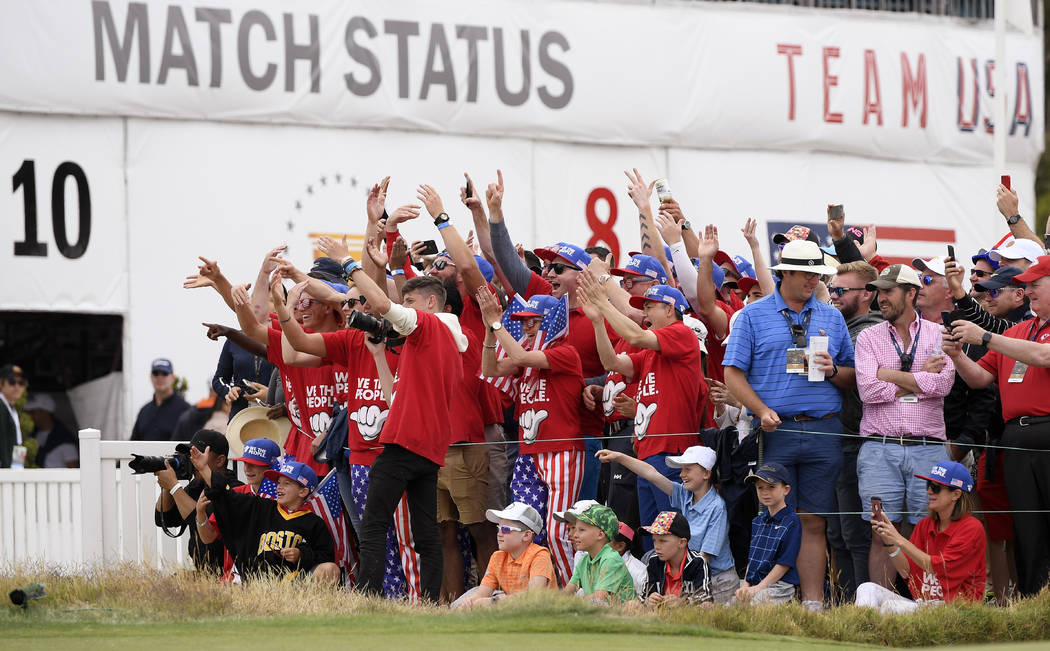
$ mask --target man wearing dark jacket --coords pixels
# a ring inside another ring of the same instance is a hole
[[[864,522],[859,515],[828,516],[828,540],[833,553],[844,604],[852,602],[856,586],[869,580],[868,561],[871,539],[870,525]],[[867,262],[855,261],[839,265],[838,272],[829,287],[832,303],[842,314],[854,345],[861,331],[884,320],[879,312],[871,310],[873,294],[864,287],[878,278],[878,271]],[[859,497],[857,467],[857,458],[862,440],[858,438],[862,413],[862,405],[857,389],[842,390],[843,405],[839,416],[847,435],[842,442],[844,461],[836,486],[838,512],[858,513],[863,510]]]

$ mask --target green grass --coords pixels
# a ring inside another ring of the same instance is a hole
[[[751,648],[780,649],[873,646],[923,647],[1050,640],[1050,591],[1006,608],[954,605],[924,609],[913,615],[883,616],[869,609],[843,607],[824,613],[810,613],[797,604],[703,609],[684,606],[637,612],[598,606],[550,592],[502,602],[491,608],[470,612],[452,612],[435,606],[419,607],[302,582],[257,581],[243,587],[226,587],[188,572],[162,574],[127,565],[82,575],[65,575],[48,569],[16,569],[0,579],[0,594],[34,581],[47,584],[48,596],[24,611],[10,606],[0,609],[0,646],[22,649],[119,648],[185,648],[190,637],[224,648],[312,648],[351,644],[360,648],[403,648],[424,649],[471,645],[495,648],[646,648],[680,648],[713,645],[722,650]]]

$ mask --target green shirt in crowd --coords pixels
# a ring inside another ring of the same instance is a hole
[[[607,544],[592,558],[589,553],[582,556],[575,566],[570,582],[580,587],[587,597],[597,591],[606,591],[616,600],[622,603],[636,598],[633,580],[621,556]]]

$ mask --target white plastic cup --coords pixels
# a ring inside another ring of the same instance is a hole
[[[814,361],[816,353],[824,352],[828,352],[829,344],[829,336],[811,336],[809,340],[808,359],[808,379],[811,383],[825,380],[825,374],[816,365]]]

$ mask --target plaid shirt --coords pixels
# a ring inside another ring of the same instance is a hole
[[[801,526],[799,518],[791,506],[787,504],[771,517],[765,508],[753,519],[752,524],[746,580],[752,586],[759,584],[779,563],[790,568],[780,580],[793,585],[799,585],[799,578],[796,567],[796,563],[801,544]]]
[[[547,577],[549,588],[557,588],[550,551],[534,543],[530,543],[523,553],[515,560],[507,551],[496,551],[492,555],[486,572],[480,584],[488,586],[494,590],[500,589],[508,595],[527,591],[529,582],[535,576]]]
[[[906,348],[891,323],[885,322],[865,329],[857,336],[856,353],[856,383],[864,409],[859,433],[868,436],[925,437],[946,440],[943,408],[944,398],[950,391],[955,379],[955,368],[949,357],[939,373],[922,372],[922,367],[932,355],[941,354],[941,325],[927,320],[916,318],[908,328],[912,339]],[[895,384],[878,379],[877,374],[879,368],[901,370],[900,357],[893,343],[894,339],[904,353],[909,353],[917,336],[918,340],[911,369],[916,381],[922,392],[917,394],[918,402],[901,402],[896,393],[899,387]]]

